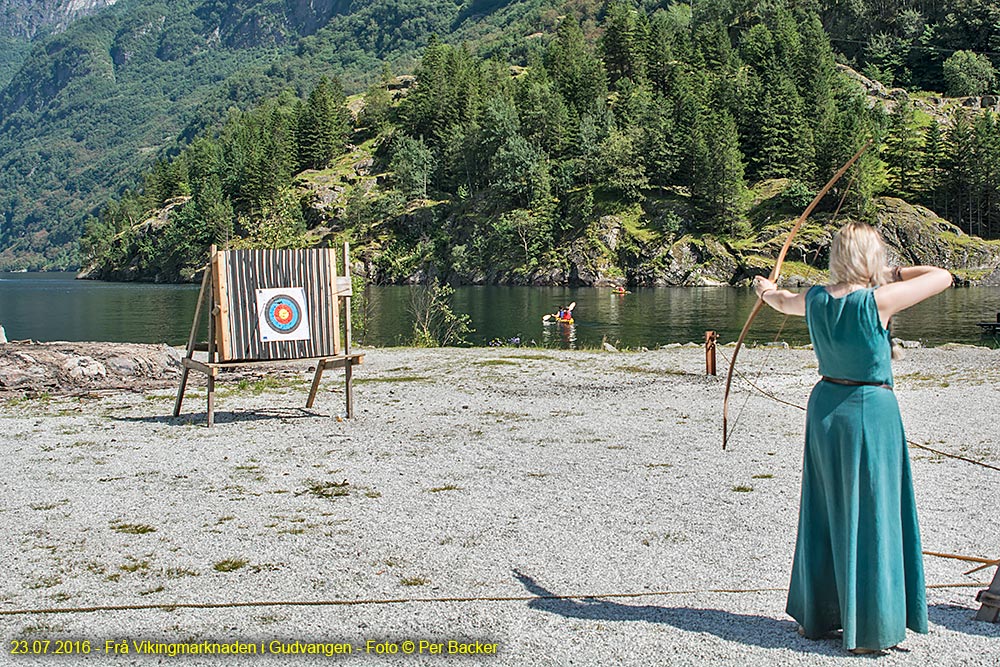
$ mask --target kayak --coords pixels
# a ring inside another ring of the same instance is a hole
[[[562,324],[574,324],[574,318],[559,318],[551,317],[549,318],[543,318],[543,323],[552,323],[554,322]]]

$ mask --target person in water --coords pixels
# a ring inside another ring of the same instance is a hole
[[[760,276],[754,279],[754,288],[766,305],[786,314],[805,316],[822,377],[812,390],[808,403],[798,530],[786,610],[799,624],[799,633],[811,640],[840,632],[844,648],[855,653],[872,653],[893,647],[905,639],[907,629],[923,634],[929,631],[920,537],[906,439],[893,386],[889,321],[893,315],[949,288],[953,276],[944,269],[928,266],[886,268],[886,249],[878,232],[867,224],[849,223],[834,236],[830,252],[830,284],[795,294]]]

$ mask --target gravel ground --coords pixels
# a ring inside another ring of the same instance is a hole
[[[910,636],[898,649],[876,658],[850,657],[836,640],[805,641],[783,610],[795,536],[804,412],[750,392],[738,379],[730,410],[736,425],[728,451],[720,450],[723,379],[706,377],[701,347],[633,353],[504,349],[444,350],[373,349],[356,372],[356,419],[342,421],[342,377],[330,371],[314,410],[303,410],[307,373],[221,383],[216,427],[204,428],[204,391],[186,401],[187,414],[171,419],[172,390],[8,399],[0,410],[5,455],[0,477],[1,560],[6,571],[0,583],[1,664],[302,664],[363,664],[608,665],[836,665],[877,658],[879,665],[999,665],[1000,625],[974,621],[976,587],[929,589],[930,634]],[[898,396],[910,439],[1000,466],[994,419],[1000,414],[1000,351],[947,346],[910,352],[896,367]],[[996,507],[1000,492],[1000,472],[910,448],[925,549],[993,558],[1000,557]],[[740,366],[766,390],[801,406],[817,376],[809,350],[744,349]],[[131,642],[262,642],[269,655],[197,657],[139,654]],[[385,604],[105,610],[85,613],[14,613],[21,610],[119,605],[166,605],[339,600],[404,600]],[[926,557],[927,584],[990,582],[994,569],[963,577],[970,564]],[[66,640],[91,642],[92,653],[66,658],[10,655],[13,647],[37,648],[47,639],[50,654]],[[275,641],[288,645],[351,643],[353,656],[274,655]],[[497,647],[497,655],[448,656],[449,640]],[[405,641],[438,643],[444,655],[402,653]],[[129,655],[104,653],[106,642],[129,641]],[[419,601],[415,598],[520,598],[512,600]],[[640,594],[634,597],[587,598],[606,593]]]

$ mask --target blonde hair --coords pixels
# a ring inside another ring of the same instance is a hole
[[[829,267],[831,284],[842,283],[858,284],[873,287],[885,284],[886,250],[885,244],[878,231],[868,224],[857,222],[852,222],[843,226],[835,235],[831,245]]]

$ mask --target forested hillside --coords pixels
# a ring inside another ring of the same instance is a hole
[[[77,18],[91,14],[109,5],[114,4],[115,0],[0,0],[0,87],[5,86],[27,57],[35,41],[51,34],[62,32]]]
[[[177,158],[148,174],[144,187],[111,206],[89,226],[85,247],[100,276],[168,280],[193,276],[209,244],[299,246],[318,241],[349,238],[377,281],[419,280],[435,273],[458,281],[535,283],[594,282],[595,277],[645,284],[734,280],[765,261],[781,224],[807,204],[816,189],[870,136],[877,142],[841,186],[850,215],[872,219],[887,207],[876,196],[895,196],[937,208],[966,230],[988,235],[1000,230],[1000,130],[995,115],[956,108],[938,119],[918,110],[904,92],[886,106],[872,101],[854,80],[840,73],[819,13],[775,5],[735,18],[681,4],[642,12],[626,2],[612,2],[586,30],[573,13],[564,16],[523,62],[476,57],[468,48],[431,39],[415,72],[415,86],[395,92],[388,76],[368,89],[352,118],[337,83],[322,81],[304,100],[289,92],[230,120],[220,133],[203,135]],[[821,247],[826,230],[820,224],[803,233],[803,248]],[[172,210],[146,222],[147,213],[170,201]]]
[[[369,196],[352,200],[354,221],[395,220],[393,205],[412,209],[415,196],[442,204],[420,208],[418,218],[468,253],[491,251],[482,236],[519,238],[523,254],[561,252],[604,212],[632,211],[626,218],[663,227],[663,232],[714,230],[736,238],[750,230],[754,187],[767,178],[791,178],[790,199],[802,199],[867,132],[886,140],[866,163],[859,206],[878,193],[894,193],[931,205],[964,228],[995,234],[993,118],[985,114],[934,117],[892,103],[894,119],[874,109],[834,72],[837,60],[889,85],[956,95],[984,95],[997,89],[991,45],[1000,37],[1000,3],[971,0],[955,2],[759,2],[747,0],[673,2],[382,0],[367,2],[324,0],[252,3],[235,0],[120,0],[113,6],[42,42],[0,96],[0,268],[72,266],[84,219],[140,181],[143,169],[183,153],[174,165],[176,186],[129,193],[93,229],[113,230],[114,211],[140,207],[128,217],[134,222],[172,195],[193,196],[198,189],[183,172],[195,147],[210,145],[225,157],[218,170],[220,205],[231,205],[234,216],[220,233],[244,236],[278,195],[251,204],[227,160],[244,123],[262,124],[290,142],[275,158],[285,207],[297,191],[288,184],[303,164],[297,107],[324,76],[354,94],[389,72],[417,71],[418,85],[404,102],[386,109],[380,126],[364,115],[346,142],[364,146],[386,176]],[[336,208],[321,210],[299,203],[300,228],[338,229],[347,225]],[[371,232],[391,247],[427,236]],[[492,231],[465,228],[473,217],[500,226]],[[370,110],[388,104],[373,91]],[[410,181],[425,172],[419,193]]]
[[[111,8],[73,23],[64,33],[42,40],[0,96],[0,268],[70,267],[78,262],[76,250],[84,219],[135,182],[157,158],[174,154],[206,128],[217,128],[231,110],[247,109],[287,88],[303,96],[323,76],[336,76],[351,90],[359,90],[379,76],[386,62],[396,71],[411,71],[430,34],[438,33],[450,40],[475,39],[485,51],[507,51],[525,35],[543,27],[540,8],[556,3],[537,0],[516,3],[397,0],[287,0],[268,4],[238,0],[120,0]]]

